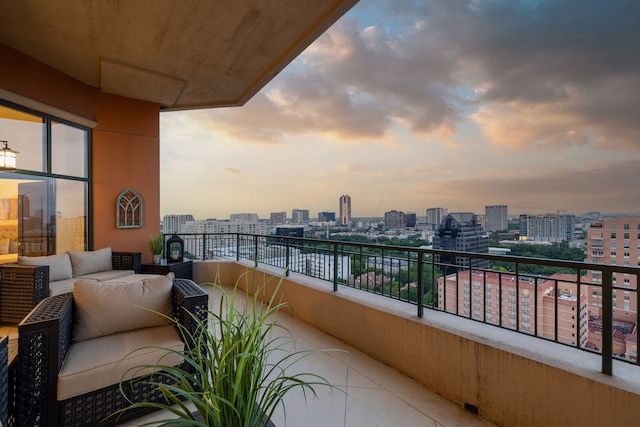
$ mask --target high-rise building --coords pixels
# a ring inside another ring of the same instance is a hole
[[[404,212],[400,211],[393,210],[391,211],[385,212],[384,216],[385,220],[385,228],[390,230],[397,229],[406,228],[406,220]]]
[[[466,270],[438,278],[438,307],[447,312],[459,313],[474,319],[532,334],[576,346],[585,347],[588,339],[586,315],[587,302],[586,289],[582,286],[580,295],[576,293],[575,277],[569,278],[569,282],[563,282],[561,275],[537,282],[528,278],[512,274],[487,271]]]
[[[449,213],[442,221],[433,239],[433,248],[463,252],[484,253],[488,254],[489,250],[489,237],[481,223],[478,220],[476,215],[472,213]],[[469,267],[469,258],[463,257],[454,257],[435,255],[434,259],[437,263],[441,262],[443,263]],[[488,260],[475,259],[471,261],[471,267],[482,268],[488,268]],[[456,270],[447,268],[446,271],[448,274]]]
[[[323,222],[334,222],[336,221],[336,217],[335,212],[319,212],[318,215],[318,221]]]
[[[486,230],[489,232],[499,231],[508,229],[508,215],[507,213],[508,209],[507,205],[493,205],[491,206],[486,206],[485,208]]]
[[[292,212],[292,222],[295,224],[299,224],[308,223],[309,221],[309,210],[297,209],[293,209]]]
[[[432,230],[436,230],[439,226],[443,218],[448,214],[448,209],[444,208],[428,208],[426,211],[426,223],[428,227]]]
[[[231,214],[230,217],[230,221],[235,222],[258,222],[258,215],[254,213],[241,213],[237,214]]]
[[[194,216],[189,214],[187,215],[164,215],[162,223],[162,230],[161,230],[164,234],[183,233],[182,226],[189,221],[194,221]]]
[[[531,215],[525,214],[521,214],[519,218],[520,222],[519,226],[520,236],[520,240],[526,240],[542,242],[559,243],[563,241],[572,242],[575,237],[575,225],[576,221],[574,215],[558,214]]]
[[[625,218],[606,219],[595,222],[587,229],[587,262],[609,265],[611,264],[635,267],[640,266],[640,217],[623,217]],[[613,273],[612,279],[614,287],[618,288],[613,290],[613,315],[615,320],[624,320],[636,322],[637,304],[637,275],[630,274]],[[601,273],[591,270],[588,274],[589,282],[599,285],[591,287],[589,306],[589,313],[593,318],[600,315],[602,304],[602,292],[601,288],[602,278]]]
[[[351,197],[348,195],[342,195],[339,200],[339,209],[340,225],[350,225],[351,221]]]
[[[273,225],[277,225],[286,224],[286,212],[271,212],[270,215],[271,224]]]
[[[417,217],[416,213],[406,213],[405,216],[405,226],[408,228],[412,228],[416,227],[417,221]]]

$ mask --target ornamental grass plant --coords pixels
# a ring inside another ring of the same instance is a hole
[[[187,367],[173,367],[160,364],[138,366],[136,370],[155,370],[159,371],[147,382],[155,389],[159,389],[166,401],[162,403],[145,402],[132,404],[116,414],[135,408],[154,408],[164,410],[172,417],[159,421],[171,425],[219,427],[264,427],[272,425],[269,421],[287,393],[296,390],[303,393],[305,400],[310,396],[317,398],[316,386],[335,388],[325,378],[313,373],[290,373],[290,368],[303,359],[316,353],[335,350],[296,350],[294,333],[278,321],[277,314],[286,304],[276,299],[284,278],[280,278],[268,300],[261,300],[258,295],[266,295],[268,281],[255,285],[255,274],[244,273],[240,279],[245,281],[244,291],[237,286],[229,289],[220,286],[218,280],[202,285],[214,287],[215,291],[220,293],[220,302],[216,310],[208,310],[206,319],[202,320],[195,314],[191,315],[197,323],[197,331],[192,334],[178,323],[174,322],[187,345],[182,357]],[[171,386],[159,379],[170,379]],[[167,352],[180,353],[167,348]],[[284,415],[286,420],[286,409],[283,404]],[[158,424],[154,421],[143,425]]]

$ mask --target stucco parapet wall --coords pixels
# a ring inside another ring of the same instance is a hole
[[[362,291],[342,286],[334,293],[332,283],[291,272],[282,287],[285,299],[299,319],[353,346],[416,380],[461,406],[468,403],[478,407],[480,415],[500,425],[596,425],[610,421],[627,423],[638,419],[633,409],[640,404],[640,367],[613,360],[613,377],[601,373],[601,359],[599,355],[433,310],[425,309],[423,318],[418,318],[416,306]],[[234,266],[221,264],[224,271],[232,267],[236,275],[254,267],[252,263],[236,262]],[[278,278],[282,276],[283,269],[261,265],[258,270]],[[206,266],[206,261],[201,267],[212,272],[213,265]],[[194,263],[194,274],[200,267]]]

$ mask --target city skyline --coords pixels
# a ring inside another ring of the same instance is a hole
[[[640,189],[636,184],[640,175],[640,126],[634,113],[640,109],[639,3],[616,1],[430,1],[418,2],[363,0],[243,107],[161,113],[161,215],[191,213],[198,218],[227,218],[234,212],[255,212],[264,219],[272,212],[302,208],[311,212],[336,211],[340,194],[352,196],[352,217],[381,217],[392,209],[424,215],[425,208],[447,207],[449,211],[482,213],[487,205],[509,205],[509,215],[561,212],[576,214],[592,211],[633,214],[639,212]]]

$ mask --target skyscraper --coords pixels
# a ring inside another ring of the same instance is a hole
[[[442,221],[433,239],[433,248],[438,249],[449,250],[461,252],[488,253],[489,245],[489,238],[482,224],[477,220],[477,216],[472,213],[449,213]],[[434,259],[437,263],[440,262],[469,267],[469,258],[463,257],[454,257],[435,255]],[[485,268],[489,265],[488,260],[475,259],[471,261],[471,266],[478,268]],[[445,273],[449,274],[455,271],[455,268],[447,268]]]
[[[394,229],[398,229],[405,228],[406,224],[406,218],[404,212],[400,211],[393,210],[391,211],[385,212],[385,228],[390,230]]]
[[[447,215],[448,211],[446,208],[428,208],[426,211],[426,222],[432,230],[437,230],[443,218]]]
[[[558,214],[530,215],[526,214],[521,214],[519,220],[520,240],[526,240],[557,243],[564,241],[570,242],[574,240],[575,236],[575,224],[576,220],[574,215]]]
[[[340,224],[343,225],[350,225],[351,221],[351,197],[348,195],[342,195],[339,202]]]
[[[276,225],[285,224],[286,222],[286,212],[271,212],[270,215],[271,223],[272,225]]]
[[[625,217],[621,218],[605,219],[593,223],[587,230],[587,261],[599,264],[610,264],[634,267],[640,266],[640,217]],[[636,275],[630,274],[613,273],[612,280],[615,287],[613,291],[613,316],[615,320],[624,320],[636,322],[638,297],[636,291],[638,284]],[[588,274],[589,282],[598,284],[591,289],[590,295],[590,315],[599,315],[602,305],[602,291],[601,286],[603,279],[600,272],[591,270]]]
[[[416,227],[417,221],[417,217],[416,213],[406,213],[405,215],[405,219],[406,223],[405,224],[407,228],[412,228]]]
[[[486,230],[490,232],[504,230],[508,230],[508,209],[507,205],[494,205],[490,206],[485,206]]]
[[[297,209],[293,209],[292,212],[292,222],[295,224],[309,223],[309,210]]]

